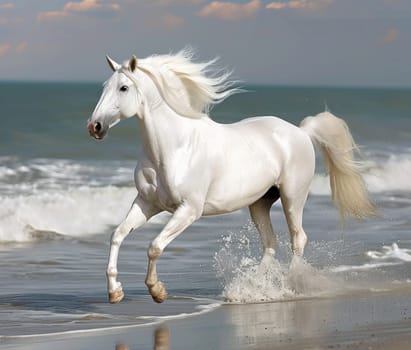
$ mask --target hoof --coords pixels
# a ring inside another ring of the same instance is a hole
[[[109,303],[114,304],[119,303],[124,297],[124,293],[122,289],[120,289],[109,293]]]
[[[154,286],[149,289],[151,295],[154,301],[158,303],[161,303],[165,301],[167,297],[167,292],[165,288],[162,283],[163,282],[158,281]]]

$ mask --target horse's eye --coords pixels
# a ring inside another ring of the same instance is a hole
[[[128,86],[124,85],[120,87],[120,91],[123,92],[129,91],[128,90]]]

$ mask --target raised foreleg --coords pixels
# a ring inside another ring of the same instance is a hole
[[[166,299],[167,295],[166,290],[161,281],[158,280],[156,269],[156,263],[166,246],[173,240],[197,219],[201,216],[201,212],[194,207],[186,203],[184,203],[176,210],[171,218],[162,231],[152,242],[148,250],[148,268],[145,282],[154,301],[161,303]]]
[[[116,228],[111,237],[110,246],[110,250],[107,269],[107,277],[109,301],[111,303],[118,303],[123,299],[124,295],[121,283],[117,281],[117,274],[118,276],[117,266],[118,256],[120,247],[123,241],[131,231],[142,226],[151,217],[160,211],[137,197],[133,203],[131,208],[123,222]]]

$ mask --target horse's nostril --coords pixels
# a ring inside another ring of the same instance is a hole
[[[96,122],[94,125],[94,128],[95,132],[100,132],[102,128],[102,126],[100,122]]]

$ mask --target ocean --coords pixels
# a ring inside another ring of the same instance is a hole
[[[102,91],[101,83],[45,83],[1,82],[0,87],[1,122],[0,143],[0,343],[13,349],[14,341],[30,336],[39,337],[48,334],[73,334],[158,324],[170,319],[191,317],[215,310],[225,304],[277,302],[363,293],[394,293],[400,289],[411,293],[411,108],[411,89],[247,86],[247,93],[235,95],[212,109],[211,118],[226,124],[254,115],[273,115],[297,124],[306,116],[314,115],[327,109],[347,122],[366,162],[365,179],[373,200],[379,209],[380,217],[362,222],[350,221],[343,226],[331,202],[328,181],[324,173],[319,151],[317,170],[305,211],[304,226],[309,239],[304,262],[299,266],[290,265],[291,258],[288,232],[279,202],[272,207],[272,221],[279,240],[276,259],[268,271],[261,272],[258,267],[261,250],[261,243],[245,209],[231,214],[200,219],[166,249],[158,264],[159,274],[171,297],[159,306],[151,300],[144,284],[147,246],[167,221],[169,214],[160,214],[139,230],[131,234],[123,244],[119,260],[119,278],[122,282],[126,297],[119,305],[108,305],[105,272],[111,232],[126,214],[136,194],[133,182],[133,172],[141,146],[138,136],[138,123],[133,119],[123,121],[112,129],[104,141],[93,140],[88,134],[86,123]]]

